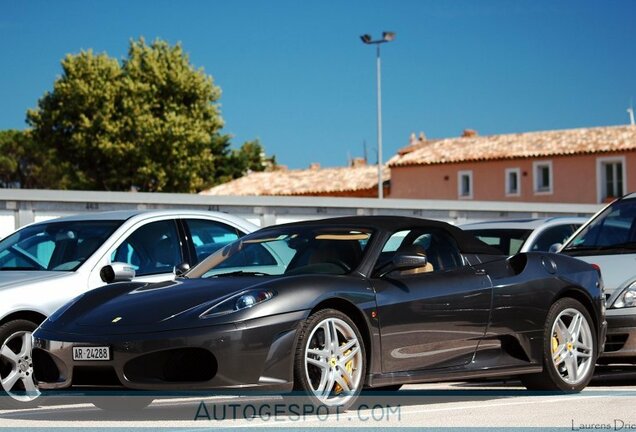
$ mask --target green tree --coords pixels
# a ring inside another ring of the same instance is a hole
[[[264,149],[259,140],[247,141],[238,149],[232,150],[227,162],[224,166],[221,177],[222,181],[228,181],[242,176],[251,172],[257,172],[271,170],[275,169],[276,165],[276,161],[275,156],[267,156]]]
[[[51,152],[41,147],[33,140],[29,131],[9,130],[0,131],[0,187],[35,188],[64,188],[68,186],[68,179],[65,175],[63,168],[56,163]]]
[[[265,152],[265,150],[258,140],[245,142],[238,151],[234,151],[235,154],[244,166],[243,170],[241,174],[242,175],[249,171],[257,171],[255,172],[270,170],[274,169],[276,166],[275,156],[268,157]]]
[[[127,181],[121,173],[113,179],[107,178],[113,167],[122,162],[111,157],[120,146],[118,142],[118,126],[119,82],[121,72],[118,62],[104,54],[94,55],[90,50],[74,56],[68,54],[62,62],[63,75],[55,81],[53,91],[47,93],[40,99],[37,110],[28,110],[27,121],[33,128],[33,138],[45,148],[49,149],[68,174],[71,189],[113,189],[111,181]]]
[[[68,172],[70,187],[80,189],[128,190],[180,192],[195,192],[214,185],[227,175],[227,164],[233,164],[229,136],[221,133],[223,122],[217,106],[221,91],[201,69],[195,69],[179,44],[173,46],[158,40],[149,45],[141,39],[131,42],[127,57],[120,63],[104,54],[95,54],[91,51],[84,51],[77,55],[68,55],[62,62],[63,75],[55,81],[53,90],[42,97],[36,109],[27,112],[27,121],[33,128],[34,139],[52,152]]]

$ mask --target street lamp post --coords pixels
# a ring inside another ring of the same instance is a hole
[[[380,45],[394,40],[396,34],[393,32],[383,32],[382,39],[373,40],[371,36],[367,34],[360,36],[363,43],[370,45],[376,45],[376,57],[377,79],[377,130],[378,152],[378,198],[383,200],[383,180],[382,169],[383,165],[382,144],[382,119],[381,96],[381,64]]]

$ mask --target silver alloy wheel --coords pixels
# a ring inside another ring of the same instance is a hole
[[[8,366],[6,369],[8,373],[3,373],[0,377],[0,382],[4,391],[12,398],[20,402],[30,402],[38,397],[40,393],[35,384],[33,376],[33,360],[31,356],[32,346],[32,332],[28,331],[19,331],[9,336],[4,342],[0,349],[0,360]]]
[[[354,396],[361,384],[361,375],[363,358],[360,343],[353,328],[344,321],[338,318],[327,318],[316,325],[309,337],[305,353],[305,374],[313,394],[321,403],[331,406],[343,405]]]
[[[560,312],[554,322],[552,329],[551,348],[553,364],[557,372],[565,382],[571,385],[576,385],[584,380],[593,366],[593,358],[594,340],[590,326],[585,317],[581,312],[573,308],[569,308]]]

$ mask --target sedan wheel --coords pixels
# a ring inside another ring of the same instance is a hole
[[[596,360],[597,344],[596,335],[592,330],[592,321],[588,312],[581,303],[571,298],[562,298],[551,307],[547,317],[544,338],[544,370],[541,374],[526,376],[521,379],[528,389],[546,390],[580,391],[588,384],[592,377]]]
[[[311,404],[346,409],[352,404],[362,388],[366,367],[365,347],[360,333],[356,326],[347,316],[336,310],[328,309],[317,312],[308,319],[300,335],[295,364],[295,387],[309,397]]]
[[[2,387],[0,406],[7,408],[25,408],[33,405],[33,401],[39,397],[40,393],[35,384],[33,373],[32,344],[31,339],[32,333],[37,326],[32,322],[24,320],[15,320],[0,326],[0,383]]]

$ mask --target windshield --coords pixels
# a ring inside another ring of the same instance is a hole
[[[466,229],[466,231],[470,233],[485,243],[498,249],[503,253],[507,255],[513,255],[519,252],[524,243],[533,230],[525,229],[500,229],[492,228],[490,229]]]
[[[594,251],[592,250],[605,251],[615,249],[619,252],[632,250],[636,249],[636,198],[617,201],[607,208],[601,213],[568,243],[562,251]]]
[[[188,272],[187,277],[211,277],[253,275],[334,274],[339,275],[350,273],[359,266],[371,235],[370,230],[357,228],[329,228],[292,227],[283,229],[260,231],[242,238],[215,253]]]
[[[58,222],[42,223],[26,227],[9,236],[0,242],[0,270],[5,271],[15,270],[58,271],[74,271],[87,259],[92,255],[99,246],[120,226],[123,221],[74,221],[70,222]]]

